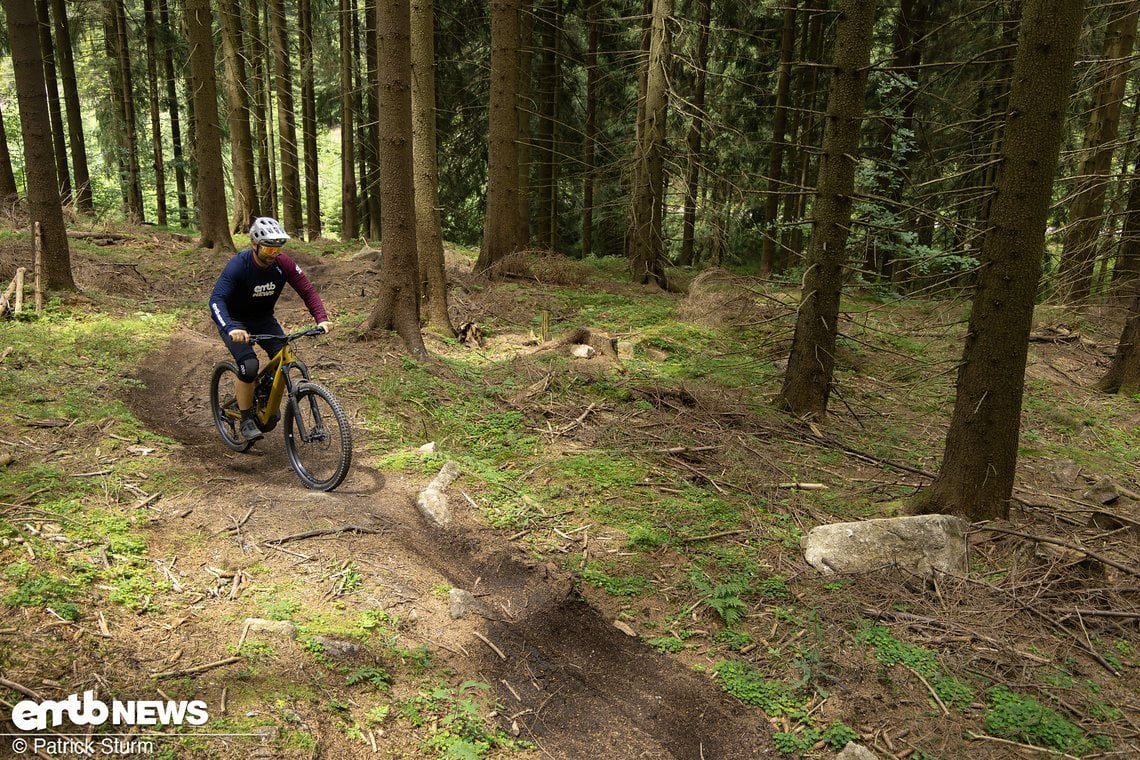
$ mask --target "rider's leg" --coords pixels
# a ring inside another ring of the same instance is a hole
[[[240,380],[235,383],[235,397],[239,410],[244,411],[252,409],[253,405],[255,382],[245,382]]]
[[[254,401],[254,385],[259,365],[256,354],[251,344],[242,344],[232,340],[227,333],[219,331],[224,342],[234,358],[238,371],[238,377],[234,385],[235,400],[242,416],[241,435],[249,441],[263,436],[255,420]]]

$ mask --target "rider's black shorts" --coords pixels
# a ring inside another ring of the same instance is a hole
[[[227,331],[219,327],[218,329],[222,339],[237,363],[239,374],[242,380],[251,381],[256,377],[258,366],[258,360],[252,344],[245,344],[234,341],[229,335]],[[274,317],[256,321],[247,321],[243,323],[243,327],[249,334],[264,334],[284,336],[284,330]],[[285,344],[284,340],[271,339],[257,342],[270,358],[274,356]]]

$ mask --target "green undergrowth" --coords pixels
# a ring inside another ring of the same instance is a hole
[[[5,323],[0,338],[0,350],[11,349],[0,365],[5,387],[0,396],[0,451],[12,459],[0,468],[0,564],[6,565],[0,580],[0,602],[11,607],[41,608],[69,621],[90,622],[105,601],[139,614],[158,609],[168,582],[152,567],[142,529],[150,515],[144,503],[146,495],[186,489],[177,472],[168,469],[164,455],[171,441],[148,431],[121,401],[143,356],[167,341],[178,323],[178,314],[138,312],[116,316],[85,311],[68,311],[53,302],[41,318]]]

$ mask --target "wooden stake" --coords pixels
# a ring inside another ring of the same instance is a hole
[[[23,306],[23,293],[26,268],[21,267],[16,270],[15,277],[15,289],[14,314],[19,314]]]
[[[35,312],[37,316],[41,315],[43,307],[42,276],[42,252],[43,246],[40,222],[36,221],[34,227],[35,248],[34,267],[34,286]]]

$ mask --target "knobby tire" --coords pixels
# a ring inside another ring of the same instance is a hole
[[[291,464],[301,480],[309,489],[330,491],[339,486],[347,475],[351,464],[352,446],[351,432],[346,415],[337,399],[324,386],[311,382],[302,382],[295,389],[292,397],[285,406],[283,419],[286,450]],[[302,427],[307,435],[318,434],[318,440],[306,441],[302,439]],[[296,418],[299,409],[301,420]]]
[[[254,444],[246,440],[240,434],[240,422],[225,414],[226,409],[237,411],[237,404],[233,389],[239,377],[236,363],[227,360],[215,366],[211,379],[210,390],[211,410],[216,429],[224,444],[233,451],[245,452]]]

